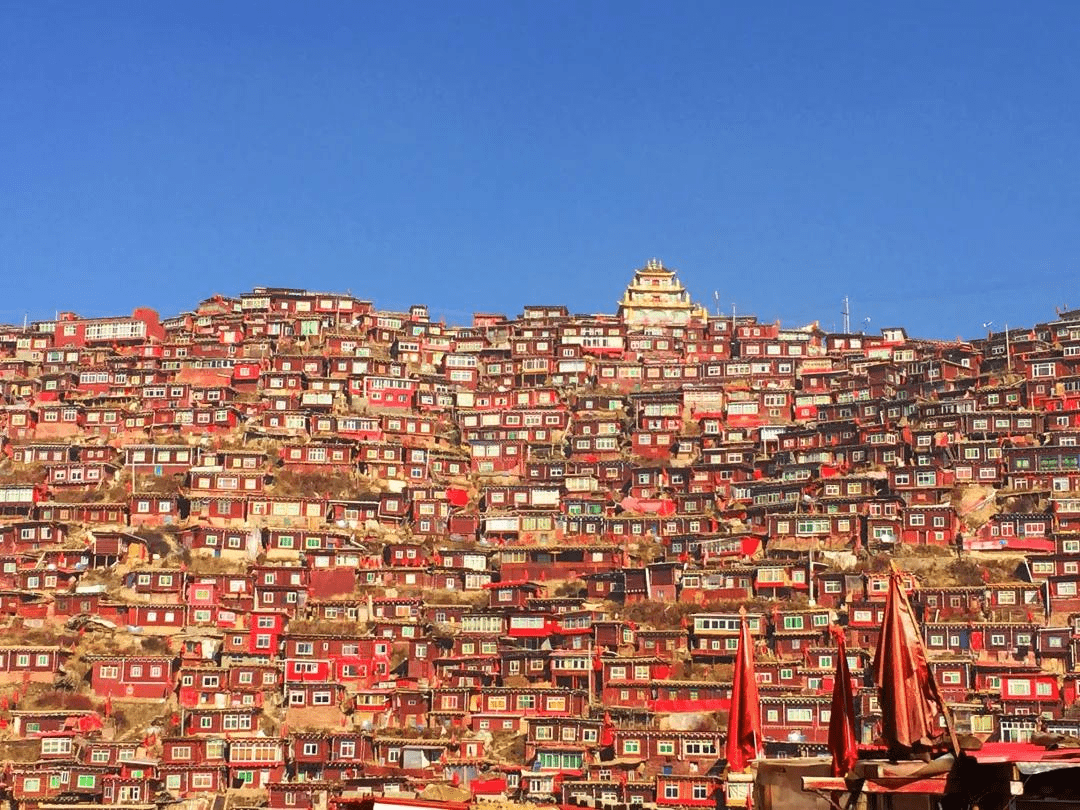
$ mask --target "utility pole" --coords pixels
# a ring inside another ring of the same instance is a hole
[[[849,299],[846,295],[843,299],[843,309],[842,313],[843,317],[843,330],[844,334],[850,334],[850,320]]]
[[[1011,374],[1011,353],[1009,332],[1009,328],[1007,323],[1004,324],[1005,330],[1005,343],[1007,359],[1007,372]]]

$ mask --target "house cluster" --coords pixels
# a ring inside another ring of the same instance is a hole
[[[359,795],[400,795],[441,784],[470,796],[583,806],[715,807],[742,607],[755,642],[764,748],[774,758],[825,752],[836,648],[829,628],[842,627],[854,677],[862,743],[873,744],[881,717],[867,669],[881,626],[891,559],[905,574],[935,675],[961,732],[988,740],[1027,741],[1036,730],[1080,735],[1080,393],[1080,312],[969,342],[913,339],[900,328],[843,334],[711,314],[693,302],[673,271],[654,260],[635,272],[615,315],[574,315],[561,305],[526,306],[519,316],[477,313],[468,327],[434,322],[424,305],[393,313],[351,296],[272,287],[202,301],[194,311],[166,320],[143,308],[124,318],[83,318],[63,312],[54,320],[0,328],[0,559],[0,751],[3,795],[28,808],[67,802],[151,806],[239,788],[258,789],[270,808],[339,807]]]

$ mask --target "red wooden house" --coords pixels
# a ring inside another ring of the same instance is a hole
[[[1046,718],[1059,718],[1063,715],[1064,707],[1057,675],[1035,671],[1026,673],[1008,672],[1000,675],[1000,698],[1003,713],[1012,715],[1019,714],[1037,715]]]
[[[0,683],[51,683],[68,656],[67,652],[58,646],[12,645],[0,648]]]
[[[345,443],[314,442],[300,445],[285,445],[281,450],[281,459],[284,469],[297,472],[306,472],[349,471],[355,467],[355,450],[353,445]]]
[[[692,614],[690,625],[690,649],[693,660],[709,662],[724,661],[734,661],[738,645],[738,637],[741,625],[740,615],[736,613],[705,613]],[[751,636],[757,638],[764,638],[767,628],[765,615],[751,613],[746,618]]]
[[[187,500],[177,495],[132,495],[128,505],[129,525],[133,527],[157,527],[171,525],[184,519],[188,516]]]
[[[912,504],[903,509],[903,519],[900,538],[904,543],[912,545],[928,545],[947,546],[952,544],[961,527],[960,520],[950,504]]]
[[[1053,515],[1049,513],[999,513],[991,516],[989,520],[975,532],[964,538],[964,550],[1041,551],[1045,552],[1054,550],[1054,544],[1051,538],[1053,527]]]
[[[286,740],[249,736],[230,739],[227,748],[227,762],[228,782],[230,786],[244,788],[265,788],[270,782],[280,782],[285,770]]]
[[[93,656],[90,677],[91,689],[98,697],[156,699],[162,700],[175,689],[174,677],[177,663],[176,658],[163,656],[128,656]]]
[[[186,710],[183,716],[185,726],[182,730],[186,736],[202,736],[221,737],[248,736],[258,729],[259,718],[262,710],[256,706],[219,708],[207,706],[197,706]]]

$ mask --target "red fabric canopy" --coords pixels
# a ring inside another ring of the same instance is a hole
[[[449,503],[455,506],[466,506],[469,501],[469,495],[467,490],[452,487],[446,489],[446,496]]]
[[[615,740],[614,726],[609,712],[605,712],[600,737],[600,746],[607,747],[613,745]]]
[[[701,698],[694,700],[688,699],[660,699],[649,701],[647,705],[652,711],[670,713],[702,712],[709,711],[731,711],[731,700],[724,698]]]
[[[87,714],[78,718],[75,725],[79,732],[86,733],[93,731],[99,730],[103,728],[103,722],[97,714]]]
[[[760,707],[753,663],[753,645],[745,615],[742,616],[739,643],[734,671],[726,748],[726,756],[730,770],[744,771],[751,759],[763,756],[760,723]]]
[[[984,640],[982,631],[972,630],[970,637],[970,649],[974,651],[980,651],[984,649]]]
[[[838,658],[833,690],[828,738],[828,746],[832,759],[832,776],[844,777],[853,769],[858,757],[853,694],[843,633],[834,628]]]
[[[889,745],[891,755],[906,755],[916,743],[928,746],[941,742],[943,735],[940,719],[951,722],[929,668],[918,625],[904,589],[900,572],[894,569],[891,575],[884,619],[873,664],[873,676],[879,691],[879,701],[882,714],[883,739]]]
[[[507,784],[507,780],[504,776],[499,778],[481,779],[477,779],[470,782],[469,786],[474,794],[496,794],[501,793],[506,790]]]

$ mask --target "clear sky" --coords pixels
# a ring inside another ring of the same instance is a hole
[[[49,317],[59,308],[87,315],[122,314],[141,304],[174,315],[213,293],[236,294],[262,284],[351,292],[389,309],[427,302],[434,315],[462,324],[474,310],[516,314],[528,303],[566,303],[574,312],[610,312],[633,271],[655,255],[677,270],[696,299],[794,326],[817,319],[825,329],[841,328],[841,298],[849,295],[853,328],[901,325],[920,337],[978,336],[985,321],[1020,326],[1054,318],[1054,306],[1080,306],[1080,3],[912,2],[489,2],[57,2],[7,0],[0,13],[0,322]]]

